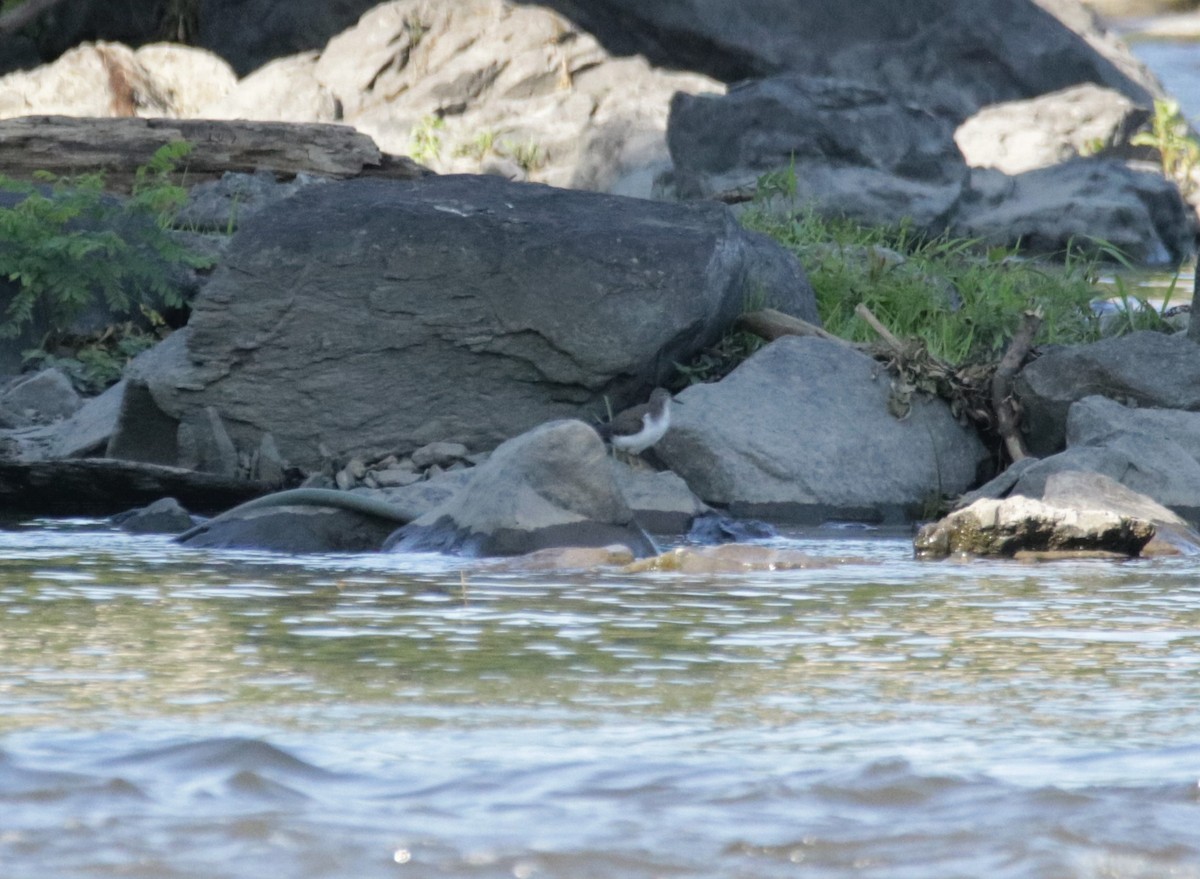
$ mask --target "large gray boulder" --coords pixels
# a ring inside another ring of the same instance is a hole
[[[488,460],[475,469],[469,482],[449,500],[399,530],[385,543],[385,551],[437,551],[483,556],[518,555],[552,547],[624,545],[638,558],[656,553],[654,545],[639,526],[618,485],[602,441],[593,428],[576,419],[546,423],[499,446]]]
[[[463,175],[406,182],[359,180],[310,187],[256,215],[237,232],[222,264],[195,303],[189,326],[163,348],[145,354],[129,369],[129,383],[146,387],[163,414],[203,431],[215,415],[242,456],[271,434],[284,462],[311,471],[330,459],[405,454],[432,441],[451,441],[482,451],[552,418],[592,416],[603,410],[605,396],[618,409],[671,375],[674,364],[715,341],[750,301],[766,303],[809,320],[817,319],[812,293],[799,262],[772,242],[744,231],[725,207],[713,204],[673,205]]]
[[[976,0],[918,0],[901,4],[888,0],[860,0],[851,9],[836,0],[745,0],[735,3],[717,0],[537,0],[573,18],[616,53],[641,53],[657,64],[703,72],[729,82],[792,71],[822,75],[846,76],[904,90],[924,90],[960,120],[986,104],[1035,96],[1082,82],[1095,82],[1112,88],[1143,104],[1157,88],[1149,74],[1074,0]]]
[[[1156,171],[1130,167],[1120,160],[1094,158],[1069,161],[1011,176],[989,169],[975,169],[949,224],[955,236],[978,239],[989,245],[1023,248],[1037,253],[1062,254],[1070,247],[1093,252],[1106,245],[1114,245],[1134,262],[1154,266],[1174,266],[1193,252],[1197,218],[1183,198],[1177,186]]]
[[[809,523],[835,519],[899,522],[921,515],[922,507],[944,494],[958,494],[972,485],[986,453],[976,434],[956,422],[944,401],[916,399],[904,421],[889,414],[889,385],[882,365],[847,346],[819,339],[791,337],[779,340],[760,350],[719,383],[692,386],[677,396],[682,405],[673,410],[671,429],[654,451],[707,503],[725,507],[736,515]]]
[[[1061,450],[1066,442],[1067,417],[1072,404],[1086,397],[1097,395],[1139,407],[1200,411],[1200,346],[1183,336],[1142,331],[1085,345],[1050,348],[1022,369],[1015,380],[1014,389],[1021,406],[1030,450],[1034,455],[1047,455]]]

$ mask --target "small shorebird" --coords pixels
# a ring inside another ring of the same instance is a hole
[[[597,430],[603,439],[611,443],[614,449],[632,456],[638,455],[658,442],[670,427],[671,394],[663,388],[657,388],[652,393],[648,403],[635,406],[618,414],[609,422],[598,425]]]

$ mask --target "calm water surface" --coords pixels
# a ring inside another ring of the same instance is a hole
[[[861,556],[869,561],[822,570],[730,576],[489,574],[424,556],[279,557],[182,550],[159,538],[126,536],[82,521],[33,523],[0,531],[0,876],[9,879],[76,877],[762,877],[1200,877],[1200,572],[1195,561],[1027,564],[917,564],[906,541],[843,533],[835,539],[783,541],[823,556]]]

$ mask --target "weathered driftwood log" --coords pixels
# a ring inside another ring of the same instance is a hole
[[[163,145],[184,140],[194,148],[183,164],[187,184],[214,179],[229,171],[252,172],[264,169],[288,180],[301,172],[338,179],[364,175],[411,179],[432,173],[409,158],[382,154],[371,138],[348,126],[329,124],[151,118],[106,118],[47,116],[26,116],[0,121],[0,175],[29,180],[37,170],[67,176],[103,170],[108,190],[129,191],[137,170]]]
[[[751,333],[769,342],[788,335],[807,336],[814,336],[858,348],[863,347],[836,336],[809,322],[774,309],[767,308],[741,315],[736,322],[737,328]]]
[[[996,418],[996,428],[1004,443],[1005,447],[1013,463],[1030,456],[1020,429],[1020,412],[1013,393],[1013,382],[1028,356],[1042,321],[1041,313],[1029,311],[1023,315],[1022,323],[1013,337],[994,374],[991,384],[992,407]]]
[[[164,497],[174,497],[189,511],[208,513],[224,510],[256,497],[271,493],[276,488],[265,483],[240,480],[178,468],[109,459],[67,459],[35,462],[0,462],[0,511],[29,515],[108,515],[146,504]]]

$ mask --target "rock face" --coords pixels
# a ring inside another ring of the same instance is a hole
[[[953,136],[967,163],[974,167],[989,167],[1013,175],[1060,163],[1074,158],[1102,153],[1125,144],[1136,131],[1150,119],[1151,111],[1113,90],[1088,83],[1026,100],[1000,103],[984,108],[959,126]]]
[[[655,64],[703,72],[728,82],[791,71],[819,75],[847,76],[879,85],[922,90],[935,96],[930,106],[943,105],[961,120],[985,104],[1031,97],[1089,81],[1112,88],[1143,104],[1156,91],[1151,76],[1073,0],[981,0],[967,4],[953,0],[922,0],[901,4],[883,0],[861,0],[848,15],[846,4],[832,0],[747,0],[734,4],[716,0],[538,0],[574,19],[616,53],[642,53]]]
[[[1028,365],[1018,374],[1014,387],[1027,425],[1030,451],[1038,456],[1060,451],[1065,445],[1067,417],[1071,404],[1086,397],[1096,395],[1142,407],[1200,411],[1200,346],[1181,335],[1172,335],[1143,331],[1086,345],[1050,349]]]
[[[484,556],[517,555],[558,546],[606,546],[618,544],[628,547],[637,558],[655,553],[653,543],[637,525],[616,481],[603,444],[595,430],[578,420],[549,422],[499,446],[458,494],[389,537],[384,549],[396,551],[442,551]]]
[[[52,63],[27,72],[12,73],[0,79],[0,118],[34,115],[183,117],[199,115],[202,109],[224,97],[236,85],[236,77],[229,65],[212,53],[184,46],[161,44],[147,45],[135,51],[116,42],[79,45]]]
[[[667,378],[673,363],[712,343],[755,295],[808,320],[817,320],[810,288],[797,261],[770,241],[743,231],[726,208],[711,204],[680,206],[517,184],[490,177],[442,177],[409,183],[363,180],[313,186],[253,217],[235,235],[223,263],[195,302],[189,326],[133,365],[129,381],[147,387],[163,414],[187,426],[216,413],[240,453],[256,448],[268,432],[286,463],[312,471],[330,456],[407,452],[433,441],[459,442],[478,452],[547,420],[599,413],[606,394],[618,408]]]
[[[1002,500],[984,498],[950,514],[941,521],[922,527],[913,543],[919,558],[941,558],[955,554],[1014,556],[1020,553],[1054,553],[1099,552],[1136,557],[1155,535],[1156,529],[1151,521],[1111,507],[1107,494],[1120,494],[1119,488],[1106,485],[1110,480],[1094,474],[1086,474],[1085,480],[1073,480],[1070,491],[1049,487],[1045,501],[1018,495]]]
[[[728,508],[734,515],[810,523],[831,519],[904,520],[917,515],[923,505],[943,494],[959,494],[973,483],[985,450],[972,432],[958,424],[941,401],[916,401],[907,420],[900,421],[888,413],[889,386],[882,365],[848,347],[817,338],[783,338],[760,350],[719,383],[693,386],[680,394],[671,429],[655,451],[706,502]]]
[[[278,62],[254,74],[206,112],[219,118],[266,114],[270,118],[297,117],[296,95],[306,95],[311,119],[345,121],[371,136],[385,152],[411,155],[440,172],[485,172],[565,186],[646,196],[654,175],[668,164],[664,138],[668,100],[675,91],[718,91],[722,85],[703,76],[654,70],[642,58],[611,58],[592,37],[546,9],[514,6],[501,0],[457,0],[453,3],[422,0],[395,0],[372,9],[357,24],[332,39],[318,55]]]

